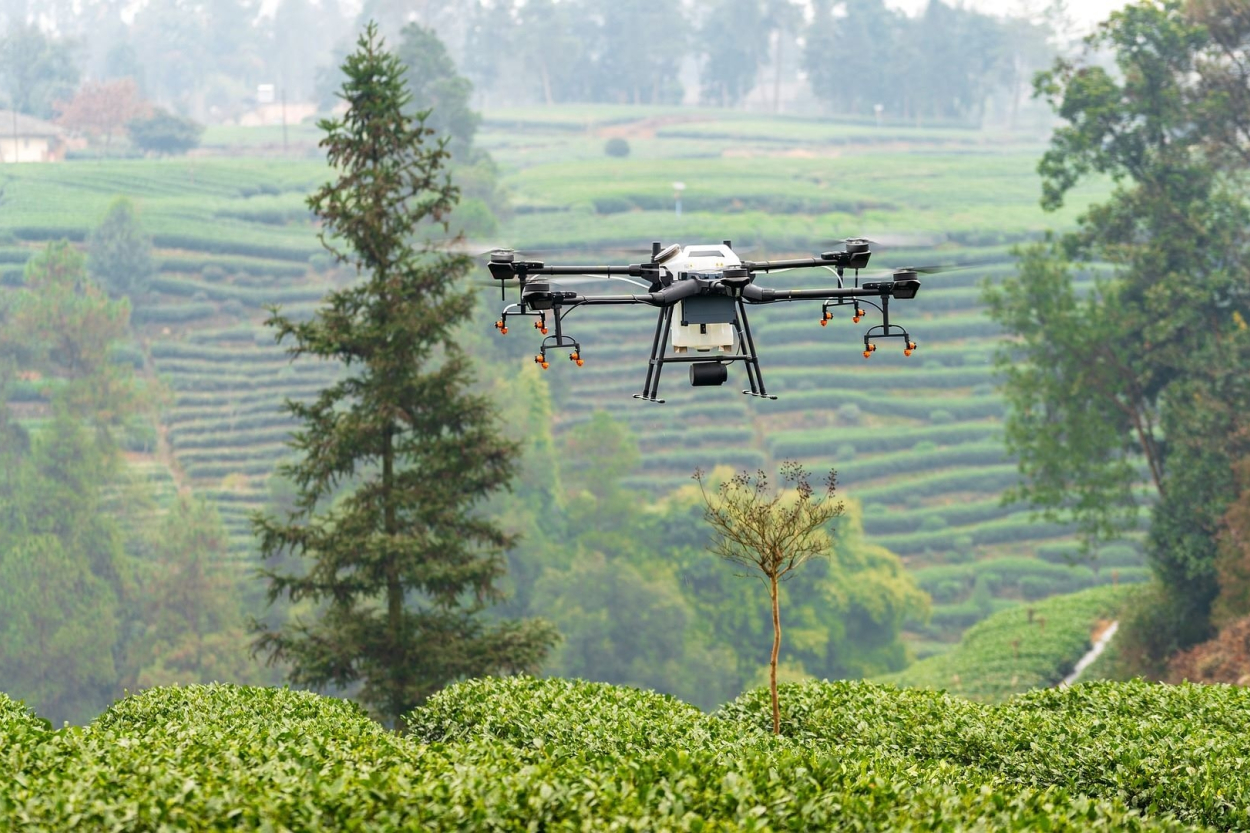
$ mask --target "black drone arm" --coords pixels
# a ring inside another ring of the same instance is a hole
[[[619,276],[642,277],[644,268],[639,263],[626,266],[609,266],[605,265],[591,266],[543,266],[538,269],[528,270],[529,275],[565,275],[572,276],[576,275],[599,276]]]
[[[492,261],[489,265],[489,271],[496,280],[505,280],[515,277],[527,277],[540,275],[557,276],[619,276],[642,277],[647,270],[642,264],[634,264],[623,266],[593,265],[589,266],[548,266],[541,262]]]
[[[776,270],[830,266],[835,267],[841,265],[838,260],[821,257],[804,258],[759,262],[743,261],[742,267],[753,272],[768,272]]]
[[[788,301],[813,300],[829,300],[841,298],[860,298],[890,296],[901,299],[914,297],[921,283],[915,280],[902,280],[867,284],[858,288],[845,288],[835,287],[816,289],[801,289],[785,290],[760,287],[753,284],[745,287],[743,291],[743,299],[749,303],[760,304]]]
[[[526,292],[524,296],[528,305],[535,309],[548,308],[552,306],[571,307],[582,306],[643,304],[658,307],[669,307],[684,299],[700,293],[700,285],[695,281],[680,281],[668,287],[654,292],[638,294],[620,295],[585,295],[578,293],[559,291],[553,292],[547,289]]]

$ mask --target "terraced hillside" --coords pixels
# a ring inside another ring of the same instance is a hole
[[[966,626],[1014,602],[1115,580],[1138,581],[1147,575],[1135,550],[1120,546],[1107,551],[1114,569],[1069,568],[1071,529],[1033,521],[1023,506],[1002,506],[999,497],[1018,477],[1000,439],[1004,402],[995,390],[992,360],[1002,337],[981,304],[981,283],[1012,272],[1011,246],[1073,223],[1082,206],[1100,195],[1099,187],[1084,189],[1067,209],[1049,217],[1037,206],[1039,141],[968,131],[889,128],[670,110],[654,110],[632,121],[619,107],[553,113],[493,113],[487,143],[504,170],[517,212],[506,241],[520,248],[575,250],[568,255],[594,259],[598,249],[660,241],[690,243],[729,240],[753,258],[827,250],[843,237],[864,235],[884,243],[871,265],[875,268],[937,263],[975,264],[974,268],[927,277],[916,301],[894,303],[892,320],[908,327],[921,348],[909,359],[885,344],[869,361],[861,357],[864,324],[852,324],[848,311],[822,327],[816,305],[779,305],[751,310],[766,385],[778,401],[755,401],[739,395],[746,376],[735,367],[725,388],[691,389],[680,369],[667,371],[662,391],[669,404],[655,407],[629,398],[641,388],[654,313],[631,308],[574,312],[565,327],[584,342],[582,369],[557,360],[548,375],[565,425],[603,407],[632,424],[645,455],[633,485],[654,494],[685,482],[693,469],[723,463],[754,468],[794,457],[815,468],[836,467],[846,492],[864,502],[866,531],[918,569],[947,570],[944,579],[923,581],[935,597],[934,617],[922,633],[946,641]],[[786,287],[825,283],[827,272],[781,274],[761,283]],[[633,153],[624,160],[604,156],[604,138],[627,136]],[[515,361],[527,361],[532,341],[520,327]],[[684,182],[682,217],[674,216],[674,181]],[[919,643],[922,653],[941,647]]]
[[[9,166],[5,188],[12,208],[0,215],[0,276],[8,286],[20,284],[22,264],[45,240],[62,237],[82,241],[115,197],[125,194],[135,201],[145,228],[153,234],[159,271],[147,296],[135,299],[132,315],[137,341],[127,356],[163,381],[171,394],[161,433],[168,443],[140,442],[128,454],[138,473],[157,484],[157,499],[168,499],[181,484],[215,497],[232,537],[232,552],[242,560],[252,549],[247,514],[268,499],[267,477],[282,454],[290,423],[278,408],[283,398],[309,395],[328,380],[327,369],[307,362],[292,366],[261,325],[264,304],[278,303],[292,312],[311,308],[332,281],[302,200],[326,176],[320,161],[180,159]]]
[[[885,346],[867,362],[859,355],[862,327],[841,316],[821,328],[816,307],[780,305],[752,312],[767,385],[778,402],[751,401],[737,393],[738,375],[724,389],[690,389],[680,369],[667,371],[663,392],[670,404],[654,407],[629,398],[640,389],[653,319],[643,308],[573,313],[567,324],[585,343],[585,367],[557,360],[547,376],[558,405],[559,431],[603,407],[630,424],[642,443],[643,461],[631,484],[654,495],[686,481],[694,467],[756,467],[794,456],[813,467],[835,465],[848,494],[864,501],[867,531],[919,569],[958,567],[959,576],[926,582],[938,603],[927,637],[947,641],[968,624],[1013,601],[1110,581],[1109,572],[1065,567],[1069,529],[1031,522],[1022,507],[1002,507],[997,496],[1016,479],[998,436],[1003,404],[994,389],[991,358],[1000,337],[980,306],[978,282],[1010,271],[1009,245],[1074,220],[1079,204],[1048,218],[1037,208],[1036,141],[951,129],[921,130],[683,110],[586,107],[488,113],[481,139],[498,163],[515,211],[500,236],[517,247],[550,248],[601,262],[613,246],[729,240],[755,257],[828,249],[846,235],[867,235],[886,244],[873,267],[956,261],[979,266],[927,280],[917,300],[895,305],[921,347],[910,359]],[[319,248],[303,199],[328,173],[317,159],[248,158],[252,144],[236,130],[209,137],[214,153],[243,156],[7,167],[6,211],[0,214],[0,281],[17,284],[22,263],[43,240],[64,236],[81,241],[116,195],[130,195],[155,239],[161,271],[150,296],[136,302],[136,361],[163,377],[174,395],[164,423],[167,446],[136,449],[136,460],[168,464],[175,479],[214,496],[232,533],[236,557],[244,558],[251,545],[245,516],[268,499],[268,475],[282,455],[290,425],[279,409],[283,397],[304,397],[326,382],[330,369],[307,361],[290,365],[261,324],[265,303],[281,303],[286,311],[308,310],[337,279]],[[536,342],[520,328],[486,348],[482,356],[506,369],[527,363]],[[608,135],[625,136],[633,151],[627,159],[608,159],[602,149]],[[1121,580],[1139,577],[1139,556],[1119,551]],[[496,296],[484,298],[480,332],[492,334]],[[673,181],[685,182],[683,217],[672,213]],[[784,287],[826,279],[796,273],[775,278]],[[1098,197],[1097,188],[1080,192],[1078,202]]]

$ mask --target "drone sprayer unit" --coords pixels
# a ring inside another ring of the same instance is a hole
[[[549,266],[540,261],[518,260],[514,250],[497,249],[489,253],[488,270],[501,289],[501,301],[509,281],[518,285],[519,301],[505,307],[495,327],[507,335],[509,317],[526,316],[544,337],[534,360],[543,370],[549,368],[548,351],[566,349],[576,366],[584,365],[581,344],[564,332],[563,318],[577,307],[644,304],[659,309],[643,390],[633,398],[662,403],[657,396],[663,366],[674,363],[689,364],[690,383],[695,387],[720,386],[728,380],[728,364],[743,362],[750,387],[741,393],[771,400],[762,377],[757,349],[747,316],[747,306],[798,301],[822,302],[821,327],[831,320],[833,307],[852,306],[855,324],[867,313],[860,304],[878,309],[883,321],[865,332],[863,356],[868,359],[877,348],[877,339],[902,338],[907,357],[917,348],[905,328],[890,323],[889,300],[912,300],[920,289],[919,271],[936,271],[932,266],[895,270],[884,278],[860,283],[859,272],[867,266],[872,253],[867,239],[846,239],[843,251],[829,251],[813,257],[772,261],[741,261],[730,243],[688,246],[653,243],[649,262],[619,266]],[[755,284],[756,274],[806,268],[823,268],[836,275],[836,286],[813,289],[772,289]],[[584,282],[606,285],[614,281],[633,285],[644,291],[632,294],[588,295],[566,288]]]

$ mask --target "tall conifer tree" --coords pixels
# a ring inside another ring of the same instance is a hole
[[[469,390],[473,378],[469,359],[456,343],[456,327],[472,315],[473,295],[454,286],[473,264],[469,258],[415,242],[421,228],[444,227],[460,195],[446,171],[446,140],[434,140],[423,115],[405,116],[410,99],[402,63],[387,51],[371,23],[343,65],[346,114],[320,123],[328,162],[338,175],[307,201],[321,221],[321,241],[338,260],[355,266],[361,278],[354,286],[331,293],[311,321],[295,322],[274,309],[268,322],[293,358],[307,355],[342,363],[347,373],[311,403],[286,402],[286,408],[304,424],[291,439],[299,458],[281,470],[300,490],[295,510],[283,519],[259,515],[253,520],[264,557],[301,556],[309,567],[298,574],[268,568],[269,599],[311,600],[319,611],[315,621],[297,619],[276,630],[259,625],[255,649],[289,665],[292,682],[313,686],[361,684],[358,698],[391,724],[441,687],[463,677],[534,670],[556,639],[552,627],[541,621],[485,622],[479,614],[502,596],[495,583],[505,571],[503,555],[514,539],[474,510],[491,492],[507,486],[514,474],[519,447],[500,436],[492,403]]]

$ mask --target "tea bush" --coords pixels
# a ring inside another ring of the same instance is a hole
[[[411,735],[390,734],[349,702],[302,692],[220,685],[154,689],[123,699],[86,727],[54,731],[19,705],[0,696],[0,828],[30,830],[618,830],[1150,830],[1245,829],[1250,789],[1240,774],[1250,742],[1250,693],[1225,687],[1107,684],[1033,693],[999,706],[985,706],[942,693],[854,682],[790,684],[782,687],[783,735],[771,736],[766,689],[749,692],[708,717],[672,698],[603,684],[523,678],[466,681],[441,693],[410,716]]]

